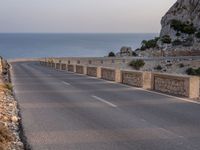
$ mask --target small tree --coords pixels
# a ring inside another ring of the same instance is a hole
[[[138,56],[136,52],[134,50],[132,53],[132,56]]]
[[[163,69],[161,66],[162,65],[159,65],[157,66],[153,69],[158,70],[159,70],[159,71]]]
[[[164,35],[161,39],[162,42],[166,44],[170,44],[171,43],[171,39],[169,35]]]
[[[114,52],[110,52],[108,55],[108,57],[115,57],[115,53]]]
[[[190,68],[187,69],[186,72],[188,75],[193,75],[200,76],[200,66],[198,69]]]
[[[195,34],[196,38],[200,38],[200,31]]]
[[[138,70],[145,65],[145,64],[144,60],[140,59],[138,60],[132,60],[129,64],[130,66],[137,70]]]

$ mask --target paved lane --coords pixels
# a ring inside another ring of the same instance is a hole
[[[187,102],[177,99],[162,95],[144,91],[124,85],[109,82],[102,80],[67,72],[55,70],[41,66],[34,62],[12,63],[12,78],[14,85],[16,95],[20,106],[25,133],[32,148],[36,150],[200,150],[200,105]]]

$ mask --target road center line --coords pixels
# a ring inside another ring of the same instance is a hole
[[[97,96],[93,95],[92,96],[93,98],[97,100],[107,104],[112,107],[116,108],[117,106],[116,105],[105,100]]]
[[[64,81],[62,83],[68,86],[72,84],[69,83]]]

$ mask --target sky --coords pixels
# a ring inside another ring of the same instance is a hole
[[[173,4],[177,0],[0,0],[0,33],[17,33],[15,32],[23,33],[82,33],[158,33],[161,27],[160,22],[161,18],[166,12]]]

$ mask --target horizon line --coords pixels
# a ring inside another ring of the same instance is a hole
[[[160,33],[154,32],[0,32],[0,34],[158,34]]]

